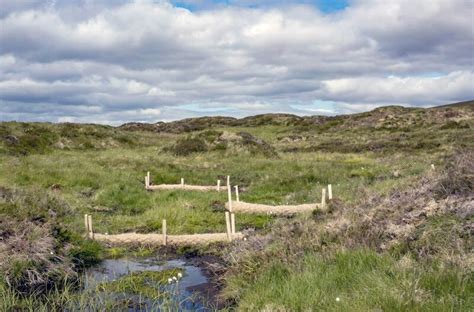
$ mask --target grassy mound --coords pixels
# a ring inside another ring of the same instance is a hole
[[[279,157],[274,147],[265,141],[247,132],[239,132],[235,133],[225,131],[207,130],[206,131],[178,140],[177,143],[170,147],[164,148],[165,152],[170,152],[178,156],[187,156],[194,153],[203,153],[209,151],[224,151],[228,154],[239,154],[262,155],[269,158]]]
[[[51,291],[75,282],[77,278],[77,271],[98,261],[100,254],[101,247],[93,242],[84,243],[83,238],[71,232],[62,225],[60,221],[70,210],[69,206],[59,198],[51,194],[33,191],[28,192],[8,189],[1,190],[0,211],[0,275],[5,284],[13,291],[22,295],[34,294],[37,296],[44,295]]]
[[[24,156],[32,154],[43,154],[51,152],[54,150],[101,150],[113,148],[126,147],[149,146],[155,144],[158,137],[138,135],[132,132],[122,130],[109,126],[85,124],[74,124],[66,123],[62,124],[5,122],[0,124],[0,154],[20,156]]]

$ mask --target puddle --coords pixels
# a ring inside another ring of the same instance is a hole
[[[171,285],[161,286],[160,288],[167,292],[172,298],[170,299],[173,304],[173,308],[178,308],[182,311],[212,311],[206,307],[202,298],[205,297],[206,289],[210,288],[210,284],[208,279],[199,267],[189,264],[182,260],[176,260],[160,261],[155,258],[146,258],[144,259],[111,259],[105,260],[99,265],[89,269],[85,273],[84,285],[85,289],[95,289],[100,284],[106,282],[113,282],[131,273],[151,271],[156,272],[179,268],[183,270],[183,276],[178,282]],[[132,311],[160,311],[160,307],[163,302],[155,300],[140,298],[137,294],[115,293],[111,294],[101,293],[97,296],[113,296],[114,301],[120,300],[129,302],[129,307],[125,310]]]

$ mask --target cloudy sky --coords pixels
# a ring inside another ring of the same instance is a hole
[[[379,106],[392,104],[424,107],[465,100],[474,99],[474,0],[315,0],[311,1],[245,0],[183,0],[179,1],[143,0],[128,1],[122,0],[0,0],[0,120],[107,123],[115,125],[130,121],[156,122],[205,115],[243,116],[269,112],[284,112],[302,115],[335,114],[365,111]]]

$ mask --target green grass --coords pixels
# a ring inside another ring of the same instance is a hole
[[[61,311],[108,311],[112,312],[119,311],[127,311],[130,309],[139,309],[147,306],[149,311],[175,311],[179,309],[182,298],[177,299],[172,296],[179,294],[175,284],[172,284],[167,291],[159,288],[160,285],[164,285],[169,277],[176,276],[179,270],[175,269],[161,272],[143,272],[131,274],[110,283],[103,283],[94,288],[83,291],[78,291],[78,285],[69,283],[64,287],[54,289],[46,296],[20,296],[0,280],[0,311],[25,311],[38,312]],[[133,300],[128,299],[129,296],[135,296]]]
[[[230,280],[230,287],[243,288],[239,306],[243,310],[258,310],[265,309],[300,311],[316,310],[331,311],[462,311],[472,307],[472,295],[474,291],[472,276],[467,273],[462,274],[455,268],[440,267],[435,264],[421,264],[405,258],[397,260],[387,255],[380,255],[372,251],[360,250],[338,252],[332,256],[308,253],[297,268],[289,268],[283,263],[272,263],[251,285],[242,285],[240,280]]]
[[[151,299],[160,299],[169,294],[167,292],[159,287],[169,284],[168,280],[174,278],[178,279],[179,275],[183,273],[182,269],[177,268],[161,271],[149,271],[135,272],[120,278],[114,281],[101,283],[98,287],[101,291],[105,291],[111,293],[125,293],[131,295],[139,295]]]

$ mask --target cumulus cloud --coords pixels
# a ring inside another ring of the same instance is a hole
[[[270,1],[264,6],[253,8],[236,1],[229,5],[213,5],[205,0],[201,10],[191,11],[164,1],[41,1],[27,0],[15,2],[0,0],[3,9],[0,15],[0,119],[96,122],[116,124],[132,120],[149,121],[166,120],[200,115],[227,114],[238,116],[268,112],[290,112],[302,114],[347,112],[391,104],[426,106],[474,98],[473,82],[473,3],[461,0],[432,0],[354,1],[343,10],[327,14],[308,4],[277,3]],[[332,111],[319,105],[324,101],[334,103]]]

